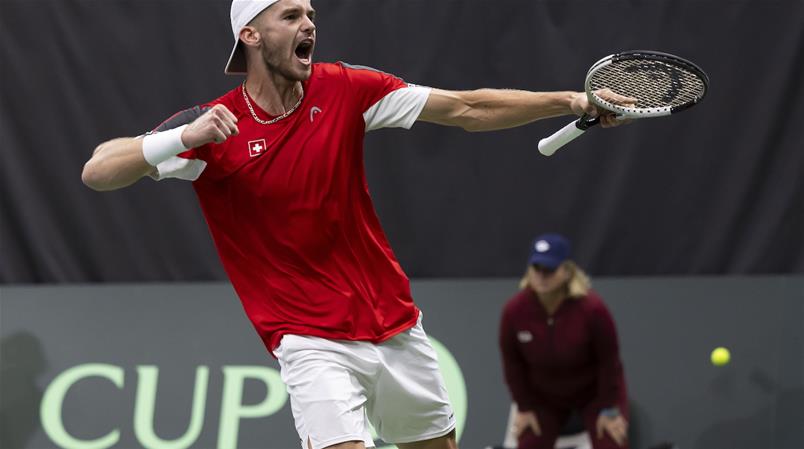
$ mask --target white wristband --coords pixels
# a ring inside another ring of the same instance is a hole
[[[145,136],[142,143],[143,147],[143,155],[145,159],[150,165],[155,166],[164,161],[183,152],[188,150],[182,142],[181,137],[183,131],[189,125],[183,125],[179,127],[165,131],[151,134]]]

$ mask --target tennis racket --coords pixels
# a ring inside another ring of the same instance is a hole
[[[705,72],[694,63],[674,55],[652,51],[637,50],[619,53],[607,56],[598,61],[588,71],[585,82],[585,91],[590,102],[600,108],[617,113],[618,118],[629,119],[658,117],[674,114],[688,109],[701,101],[707,92],[709,80]],[[587,129],[599,123],[600,118],[585,114],[547,138],[541,139],[538,145],[540,153],[546,156],[551,156],[560,148],[584,133]],[[600,95],[602,89],[608,89],[618,94],[637,99],[637,104],[616,104]]]

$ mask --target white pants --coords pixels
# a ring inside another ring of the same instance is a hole
[[[368,425],[370,420],[380,438],[389,443],[406,443],[436,438],[447,434],[455,428],[455,420],[435,352],[422,328],[420,315],[417,325],[380,344],[358,341],[330,340],[311,336],[285,335],[274,352],[279,361],[282,379],[287,386],[296,427],[301,440],[302,448],[307,449],[308,439],[313,449],[318,449],[348,441],[363,441],[366,447],[375,447]]]

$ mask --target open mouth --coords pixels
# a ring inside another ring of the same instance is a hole
[[[305,39],[298,44],[294,52],[297,57],[302,63],[306,65],[310,64],[312,56],[314,45],[314,41],[311,39]]]

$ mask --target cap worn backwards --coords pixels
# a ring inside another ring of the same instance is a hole
[[[239,39],[240,31],[259,14],[279,0],[233,0],[230,12],[231,24],[234,37],[234,44],[228,61],[224,70],[225,74],[246,74],[246,66],[245,53]]]

